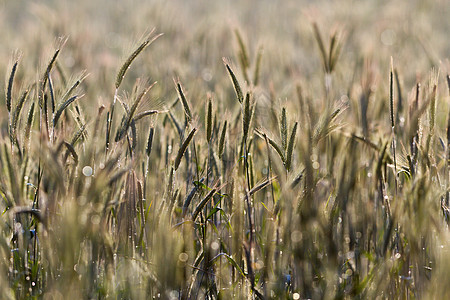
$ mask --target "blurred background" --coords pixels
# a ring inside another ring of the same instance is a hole
[[[237,61],[235,56],[237,45],[234,35],[235,28],[240,31],[253,59],[260,46],[264,52],[261,70],[263,84],[273,83],[277,91],[287,96],[290,88],[285,76],[310,77],[322,67],[313,34],[311,23],[316,21],[325,37],[337,30],[345,38],[337,73],[348,77],[353,74],[346,69],[352,68],[363,59],[371,59],[377,65],[384,66],[383,75],[387,75],[391,55],[406,84],[413,85],[417,77],[424,76],[423,71],[435,66],[448,73],[448,61],[444,60],[450,52],[450,44],[448,39],[450,6],[446,0],[426,1],[411,0],[391,1],[216,1],[147,1],[139,0],[117,1],[104,0],[56,1],[2,0],[0,6],[0,68],[5,71],[14,51],[21,50],[26,66],[35,68],[44,65],[54,49],[58,37],[69,37],[60,62],[71,72],[86,70],[90,75],[85,85],[112,82],[121,63],[143,35],[153,28],[164,35],[143,56],[140,61],[131,71],[168,84],[173,91],[172,77],[178,76],[185,82],[194,83],[213,90],[219,78],[226,78],[221,57],[229,57]],[[161,90],[167,91],[163,83]]]

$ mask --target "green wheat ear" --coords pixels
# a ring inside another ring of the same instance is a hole
[[[239,50],[239,59],[241,66],[243,75],[246,82],[249,82],[249,78],[247,73],[247,69],[248,69],[250,65],[249,60],[248,52],[241,35],[239,31],[236,28],[235,32],[236,38],[238,42]]]
[[[281,146],[274,141],[274,140],[267,136],[267,134],[258,129],[255,129],[255,132],[262,138],[266,140],[267,140],[268,144],[276,151],[280,158],[283,163],[284,165],[285,163],[285,156],[284,151]]]
[[[59,119],[66,108],[73,102],[78,99],[78,96],[76,95],[67,100],[63,103],[60,106],[56,112],[54,117],[53,120],[53,126],[56,127],[56,125]]]
[[[116,89],[118,89],[122,82],[131,64],[141,52],[158,38],[163,35],[162,33],[155,36],[153,36],[153,34],[155,30],[155,28],[153,28],[142,43],[137,47],[125,61],[119,70],[116,77],[115,85]]]
[[[390,113],[391,127],[393,128],[395,127],[394,108],[394,87],[393,62],[393,58],[391,57],[390,71],[389,80],[389,95]]]
[[[285,152],[287,148],[287,137],[288,133],[287,124],[286,109],[284,106],[282,109],[280,120],[280,134],[282,143],[282,147]]]
[[[237,98],[240,103],[243,103],[244,98],[242,90],[238,81],[236,77],[229,64],[225,58],[223,58],[223,61],[231,79],[234,87]]]
[[[62,39],[61,39],[58,46],[49,62],[40,82],[40,86],[38,98],[39,100],[39,105],[42,110],[43,107],[44,95],[47,82],[51,71],[56,63],[58,57],[62,48],[68,39],[66,38]]]
[[[208,143],[210,142],[212,134],[212,105],[211,96],[208,96],[207,105],[206,125],[206,138]]]
[[[17,125],[23,106],[28,97],[29,93],[29,89],[27,89],[22,95],[17,104],[12,116],[11,125],[11,137],[12,141],[15,141],[16,137]]]
[[[323,41],[323,39],[319,28],[316,22],[313,23],[313,28],[315,37],[318,44],[321,55],[324,68],[326,72],[329,72],[329,68],[328,59]]]
[[[225,139],[227,128],[227,121],[226,119],[222,128],[221,135],[219,141],[218,150],[219,158],[223,158],[222,157],[224,151]]]
[[[247,139],[250,126],[251,118],[251,105],[250,101],[251,99],[250,94],[251,93],[247,92],[244,103],[243,108],[243,140],[246,141]]]
[[[25,130],[25,141],[23,147],[23,152],[26,152],[27,148],[28,149],[30,138],[32,125],[33,123],[35,106],[35,102],[32,102],[31,106],[28,113],[27,122]]]
[[[294,127],[293,127],[286,152],[286,160],[285,164],[286,170],[291,171],[292,157],[294,146],[296,135],[297,130],[298,122],[295,122]]]
[[[195,220],[205,206],[209,200],[213,197],[217,190],[218,189],[214,188],[210,190],[210,191],[200,202],[195,209],[192,215],[192,220],[195,221]]]
[[[18,56],[14,61],[9,78],[7,83],[7,87],[5,91],[5,94],[6,104],[8,112],[11,112],[11,104],[12,94],[14,79],[17,69],[18,65],[20,61],[20,54],[18,54]]]
[[[185,114],[187,123],[190,123],[192,119],[192,116],[190,108],[184,92],[180,82],[178,80],[174,80],[174,81],[179,99],[181,100],[182,105],[184,109]]]
[[[132,123],[137,118],[134,118],[136,112],[139,105],[150,90],[156,83],[155,81],[154,83],[149,86],[141,91],[136,97],[131,107],[125,116],[123,120],[122,126],[118,129],[115,140],[117,142],[119,141],[123,138],[130,127]],[[138,119],[142,118],[143,116],[142,114]]]
[[[254,86],[258,86],[260,77],[260,67],[262,59],[263,52],[263,48],[261,46],[258,50],[257,56],[256,58],[254,74],[253,78],[253,82]]]
[[[154,127],[151,127],[149,131],[149,133],[147,141],[146,153],[147,157],[149,157],[151,153],[152,149],[154,134]]]
[[[185,152],[195,133],[197,129],[198,128],[193,128],[187,137],[185,141],[181,145],[176,157],[174,165],[175,166],[175,170],[177,170],[180,164],[182,158]]]

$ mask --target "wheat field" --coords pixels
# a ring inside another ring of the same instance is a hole
[[[0,104],[0,299],[450,299],[450,178],[450,41],[449,1],[324,1],[144,0],[110,1],[0,0],[0,70],[2,74]]]

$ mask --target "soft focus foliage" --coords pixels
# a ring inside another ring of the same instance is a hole
[[[5,77],[0,98],[0,299],[28,298],[169,299],[239,299],[450,298],[449,173],[450,151],[449,2],[445,1],[205,1],[106,1],[38,1],[0,1],[0,69]]]

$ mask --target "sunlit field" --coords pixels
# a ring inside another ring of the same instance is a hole
[[[449,1],[288,1],[181,1],[112,1],[0,0],[0,88],[0,167],[0,299],[450,299],[450,78]]]

